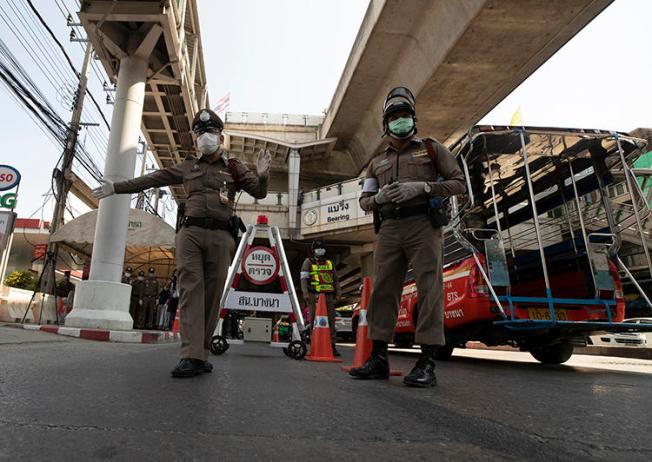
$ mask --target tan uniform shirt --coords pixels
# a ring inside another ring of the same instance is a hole
[[[193,156],[188,156],[183,162],[134,179],[114,183],[115,193],[135,193],[151,188],[178,184],[182,184],[187,195],[185,215],[193,217],[210,217],[222,220],[226,220],[233,215],[234,204],[236,192],[236,185],[228,166],[228,158],[225,151],[220,147],[215,158],[211,163],[204,155],[199,159]],[[235,164],[238,175],[238,186],[254,197],[260,199],[264,198],[267,193],[267,178],[260,179],[257,174],[236,159]]]
[[[376,179],[379,189],[394,181],[406,182],[419,181],[428,182],[432,189],[430,196],[424,194],[400,204],[401,207],[408,207],[426,204],[431,197],[445,197],[464,193],[466,189],[464,175],[455,159],[448,149],[438,142],[433,140],[433,147],[436,147],[436,172],[433,170],[430,157],[427,151],[425,143],[417,137],[413,137],[407,146],[399,153],[391,144],[381,153],[372,159],[368,167],[366,175],[367,179]],[[387,210],[394,209],[398,205],[391,202],[378,206],[374,199],[375,192],[363,192],[360,199],[361,208],[368,211],[376,209]],[[442,177],[444,181],[437,181],[438,177]]]

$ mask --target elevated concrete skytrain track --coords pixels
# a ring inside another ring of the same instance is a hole
[[[228,127],[231,147],[250,163],[257,148],[270,146],[274,153],[272,175],[287,175],[288,181],[273,180],[274,192],[288,195],[285,205],[280,195],[277,203],[264,207],[288,208],[287,233],[296,238],[302,227],[297,218],[297,190],[324,186],[358,176],[373,155],[382,147],[380,108],[388,89],[399,84],[410,87],[417,97],[419,131],[447,142],[472,126],[610,4],[612,0],[371,0],[325,119],[316,127],[314,140],[270,139],[261,127],[249,127],[247,121]],[[161,168],[181,160],[192,147],[190,124],[195,112],[209,103],[196,0],[83,0],[79,17],[109,77],[117,84],[115,104],[104,175],[115,180],[133,177],[139,133],[141,129]],[[67,319],[68,326],[131,329],[128,287],[120,285],[130,197],[114,196],[101,201],[89,280],[78,286],[74,309]],[[359,263],[369,262],[369,247],[358,239],[357,249],[344,254],[360,256]],[[182,187],[171,188],[177,201],[185,199]],[[356,284],[348,263],[346,280],[352,287]],[[342,187],[325,188],[329,195]],[[254,200],[250,213],[259,205]],[[320,201],[320,192],[313,194]]]

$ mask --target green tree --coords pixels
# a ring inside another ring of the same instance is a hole
[[[37,281],[31,272],[27,271],[23,271],[17,270],[9,274],[5,279],[4,284],[7,286],[21,289],[30,290],[34,290],[36,285]]]

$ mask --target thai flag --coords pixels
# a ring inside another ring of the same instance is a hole
[[[218,100],[214,109],[214,112],[219,114],[220,113],[224,111],[229,107],[230,103],[230,92],[228,92],[228,93]]]

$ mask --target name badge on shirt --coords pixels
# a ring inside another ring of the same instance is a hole
[[[415,158],[424,157],[429,155],[427,151],[428,150],[421,150],[423,151],[418,151],[414,153],[413,153],[412,157]]]

